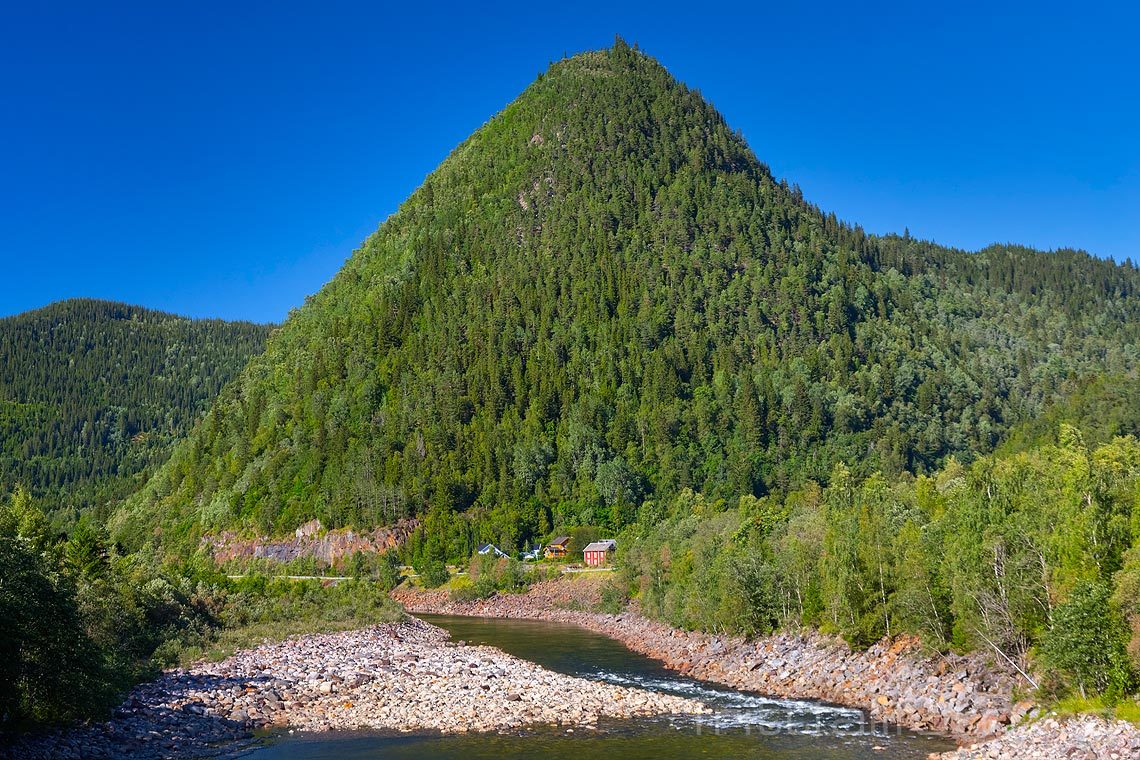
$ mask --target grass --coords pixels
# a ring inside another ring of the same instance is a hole
[[[200,645],[184,647],[178,654],[178,662],[184,666],[201,660],[218,661],[241,649],[270,641],[279,641],[294,635],[332,632],[356,629],[376,624],[401,620],[405,614],[401,606],[389,598],[383,590],[365,582],[349,582],[325,588],[315,581],[273,581],[255,586],[256,590],[236,594],[228,600],[222,626]]]
[[[241,650],[251,648],[260,644],[279,641],[298,635],[334,632],[357,629],[383,622],[396,622],[404,616],[401,609],[394,607],[391,616],[384,619],[372,616],[356,619],[329,620],[316,618],[282,621],[264,621],[236,628],[222,629],[214,640],[205,647],[190,647],[180,652],[179,663],[183,668],[200,661],[218,662]]]
[[[1108,704],[1101,697],[1089,698],[1082,698],[1078,696],[1072,696],[1048,705],[1049,710],[1056,713],[1058,717],[1069,717],[1085,714],[1091,714],[1110,719],[1118,719],[1128,721],[1140,727],[1140,704],[1131,699],[1126,699],[1114,704]]]

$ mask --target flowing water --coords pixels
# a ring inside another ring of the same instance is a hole
[[[490,645],[553,670],[571,675],[697,698],[715,710],[709,715],[599,722],[597,730],[539,727],[507,734],[446,736],[432,735],[393,735],[364,731],[285,737],[253,755],[258,760],[298,759],[303,760],[362,760],[366,758],[409,760],[460,758],[468,760],[540,757],[549,760],[595,757],[663,759],[724,757],[772,760],[855,760],[865,758],[925,758],[928,753],[953,748],[949,739],[871,723],[863,711],[816,702],[768,698],[681,676],[609,638],[572,625],[536,621],[421,615],[422,619],[449,630],[455,640]]]

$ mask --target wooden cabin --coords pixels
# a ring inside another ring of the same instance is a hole
[[[609,566],[612,555],[616,547],[616,541],[612,539],[596,541],[584,547],[584,561],[587,566],[596,567]]]
[[[568,547],[570,540],[570,536],[559,536],[546,546],[545,557],[548,559],[555,559],[565,557],[568,553]]]

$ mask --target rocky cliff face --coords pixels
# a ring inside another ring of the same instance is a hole
[[[221,563],[233,560],[264,559],[283,563],[294,560],[311,558],[325,566],[336,566],[357,552],[381,554],[399,546],[420,526],[417,519],[404,519],[390,526],[379,527],[367,532],[357,532],[350,529],[325,530],[319,520],[313,520],[297,528],[292,538],[285,539],[262,536],[247,538],[230,531],[214,536],[203,537],[202,543],[209,548],[215,561]]]

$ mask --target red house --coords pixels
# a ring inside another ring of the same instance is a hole
[[[587,566],[598,567],[609,565],[611,556],[616,547],[616,541],[611,539],[592,542],[584,548],[584,561]]]

